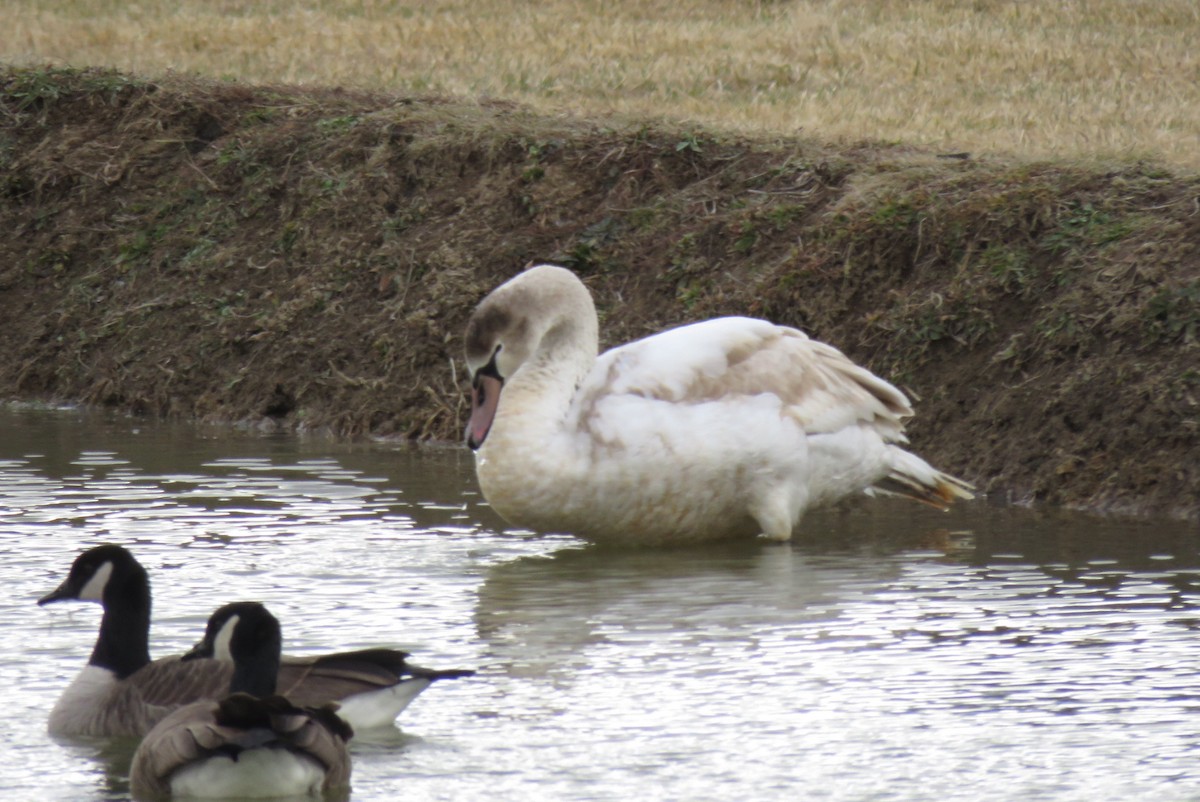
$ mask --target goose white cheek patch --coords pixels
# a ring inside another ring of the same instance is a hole
[[[233,662],[233,658],[230,647],[230,643],[240,617],[235,614],[224,623],[214,639],[213,652],[213,658],[223,661],[229,662]]]
[[[102,601],[104,590],[112,574],[113,566],[111,562],[105,562],[96,571],[80,591],[77,597],[79,600]]]

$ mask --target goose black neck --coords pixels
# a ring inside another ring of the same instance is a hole
[[[245,693],[260,698],[266,698],[274,695],[276,691],[277,677],[280,665],[277,645],[274,654],[267,653],[268,650],[263,650],[256,654],[237,658],[230,686],[230,693]]]
[[[134,572],[128,579],[118,584],[111,584],[105,589],[103,603],[104,611],[97,640],[89,663],[113,671],[119,679],[124,679],[150,662],[148,647],[151,607],[149,582],[144,573]]]

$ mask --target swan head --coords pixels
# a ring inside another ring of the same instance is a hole
[[[472,381],[471,415],[466,432],[467,443],[473,450],[482,446],[497,412],[501,390],[523,366],[539,358],[552,359],[571,353],[585,354],[588,362],[594,360],[598,347],[598,323],[592,298],[582,281],[569,270],[551,265],[541,265],[526,270],[494,290],[480,302],[468,322],[465,335],[466,362]]]

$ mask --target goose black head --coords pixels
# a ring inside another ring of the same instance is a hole
[[[127,549],[121,546],[109,544],[88,549],[76,558],[65,580],[55,589],[38,600],[38,604],[42,605],[65,600],[95,601],[106,605],[124,595],[132,594],[148,597],[149,583],[146,571]]]

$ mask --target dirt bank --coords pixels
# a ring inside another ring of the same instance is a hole
[[[722,314],[752,314],[795,326],[834,344],[920,398],[910,432],[918,452],[1000,498],[1200,518],[1200,178],[1146,164],[1090,166],[1007,162],[926,153],[874,143],[835,147],[804,139],[736,140],[663,124],[545,118],[517,106],[166,78],[152,81],[110,72],[0,69],[0,394],[12,398],[82,401],[153,415],[328,429],[338,434],[458,439],[465,414],[460,335],[469,309],[487,290],[530,262],[553,261],[578,271],[596,295],[609,345],[677,323]]]

